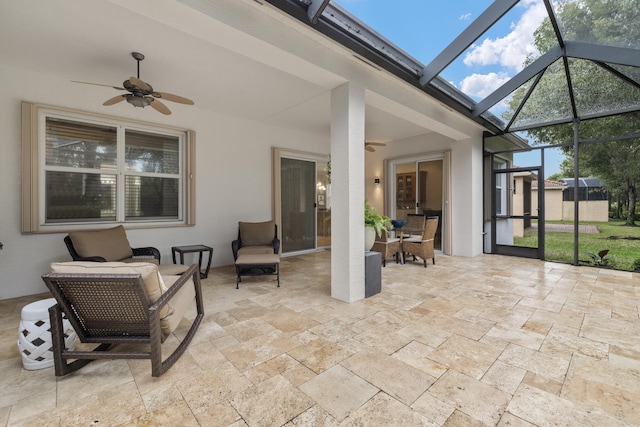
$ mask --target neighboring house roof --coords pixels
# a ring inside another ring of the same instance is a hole
[[[581,187],[595,188],[604,187],[602,183],[598,178],[592,177],[586,177],[582,178],[578,178],[579,181],[578,186]],[[558,181],[564,183],[569,187],[574,187],[574,178],[563,178]]]
[[[567,187],[567,184],[562,182],[551,180],[544,179],[544,186],[545,190],[561,190]],[[534,188],[534,189],[538,187],[538,182],[533,180],[532,184],[532,188]]]

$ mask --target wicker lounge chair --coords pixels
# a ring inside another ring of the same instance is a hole
[[[237,260],[238,256],[242,254],[254,254],[258,253],[267,254],[279,254],[280,242],[277,235],[277,226],[274,221],[267,221],[265,222],[239,222],[237,239],[232,242],[232,249],[234,260]]]
[[[107,229],[74,231],[63,239],[71,256],[74,261],[92,261],[96,262],[117,261],[124,262],[142,258],[156,259],[159,265],[161,256],[159,250],[153,247],[131,248],[123,226],[121,225]]]
[[[79,369],[95,359],[151,359],[152,377],[160,376],[176,362],[192,340],[204,314],[198,265],[191,265],[186,272],[179,276],[159,276],[157,265],[150,263],[122,263],[68,262],[52,264],[52,273],[43,275],[43,280],[58,302],[49,309],[53,347],[55,375],[62,376]],[[163,360],[162,355],[162,344],[183,319],[185,312],[195,304],[196,314],[187,333],[175,350]],[[65,350],[62,313],[66,315],[82,343],[99,344],[92,350]],[[115,344],[140,344],[140,350],[132,350],[130,345],[124,351],[110,350]]]
[[[160,264],[161,254],[157,248],[151,247],[132,248],[128,240],[124,226],[120,225],[112,228],[96,230],[84,230],[71,232],[65,237],[64,241],[71,256],[74,261],[111,262],[151,262],[159,265],[160,273],[172,275],[185,272],[188,267],[180,264]]]
[[[277,275],[278,286],[280,286],[279,265],[280,257],[279,259],[280,241],[277,236],[277,226],[274,221],[267,221],[265,222],[239,222],[238,233],[238,238],[232,242],[232,248],[237,278],[236,285],[237,289],[242,276]]]

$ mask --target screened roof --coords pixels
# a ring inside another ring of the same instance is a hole
[[[515,132],[552,125],[640,111],[640,24],[640,2],[636,0],[496,0],[441,52],[425,64],[407,53],[334,2],[327,0],[266,0],[270,3],[351,49],[357,54],[394,74],[497,133]],[[504,24],[516,19],[524,4],[538,6],[545,15],[542,23],[534,29],[534,49],[524,58],[520,71],[505,78],[501,86],[481,97],[457,88],[447,77],[451,70],[473,53],[473,49],[509,26]]]

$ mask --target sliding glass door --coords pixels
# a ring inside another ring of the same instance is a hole
[[[316,245],[316,180],[316,162],[284,157],[281,161],[281,181],[282,249],[282,253],[294,252],[315,249]]]
[[[331,193],[327,172],[327,163],[322,156],[306,155],[301,153],[290,155],[281,155],[279,163],[280,175],[279,209],[281,221],[281,245],[283,254],[310,251],[322,247],[330,247],[331,243],[330,203]]]
[[[439,217],[439,223],[435,239],[435,248],[442,251],[442,229],[444,200],[443,195],[443,160],[421,160],[395,164],[395,208],[394,219],[406,219],[408,214],[421,214],[431,217]]]

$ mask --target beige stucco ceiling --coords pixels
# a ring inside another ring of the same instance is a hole
[[[170,0],[88,0],[23,0],[1,2],[0,10],[0,64],[55,76],[68,81],[77,80],[120,86],[124,80],[136,74],[136,65],[129,53],[133,51],[142,52],[147,57],[141,64],[140,77],[153,85],[156,90],[177,94],[193,99],[199,108],[276,125],[329,132],[329,96],[331,90],[348,80],[342,75],[364,67],[331,42],[311,33],[309,29],[299,28],[280,13],[250,1],[238,0],[229,1],[185,0],[181,3]],[[429,120],[403,117],[400,110],[368,104],[365,138],[377,141],[390,141],[433,132]],[[85,95],[99,103],[119,93],[109,87],[83,86]],[[108,108],[112,114],[124,114],[129,105],[122,103]],[[171,103],[170,107],[177,115],[189,108]],[[321,61],[332,62],[332,67],[318,66]],[[466,135],[451,133],[450,137],[461,139]],[[267,32],[271,41],[261,40]],[[272,40],[281,40],[276,47]]]

